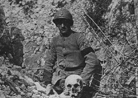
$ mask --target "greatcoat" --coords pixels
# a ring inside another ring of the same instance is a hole
[[[57,36],[53,38],[51,43],[50,46],[50,50],[47,55],[46,62],[45,70],[46,69],[50,73],[48,77],[50,77],[52,84],[54,84],[60,79],[66,78],[68,75],[73,74],[77,74],[82,76],[84,82],[87,84],[89,83],[91,78],[94,73],[95,68],[100,68],[100,63],[98,59],[90,45],[89,46],[88,42],[82,33],[79,33],[72,31],[69,36],[65,37],[63,37],[60,35]]]

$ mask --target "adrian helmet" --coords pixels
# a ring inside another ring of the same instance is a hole
[[[59,21],[57,20],[63,19],[67,19],[71,26],[73,25],[73,19],[71,13],[66,9],[62,9],[60,10],[56,13],[55,13],[53,21],[55,24]]]

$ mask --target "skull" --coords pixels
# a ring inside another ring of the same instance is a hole
[[[80,94],[83,89],[83,85],[82,78],[78,75],[71,75],[67,77],[65,81],[65,91],[63,92],[67,93],[65,94],[71,97],[72,98],[79,98],[77,97],[81,95]]]

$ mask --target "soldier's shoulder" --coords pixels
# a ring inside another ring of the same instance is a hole
[[[79,38],[83,37],[84,35],[84,33],[82,32],[75,32],[74,31],[73,36],[78,39]]]
[[[78,35],[84,34],[84,32],[81,32],[73,31],[72,30],[73,34]]]
[[[58,35],[54,36],[51,40],[51,44],[54,45],[55,45],[58,40],[60,36]]]
[[[72,35],[75,36],[79,36],[83,33],[81,32],[79,32],[73,31]]]
[[[53,37],[52,40],[53,41],[54,41],[58,40],[60,36],[58,35],[57,35]]]

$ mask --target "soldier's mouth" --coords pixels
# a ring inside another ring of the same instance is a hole
[[[66,29],[61,29],[62,32],[66,32]]]

